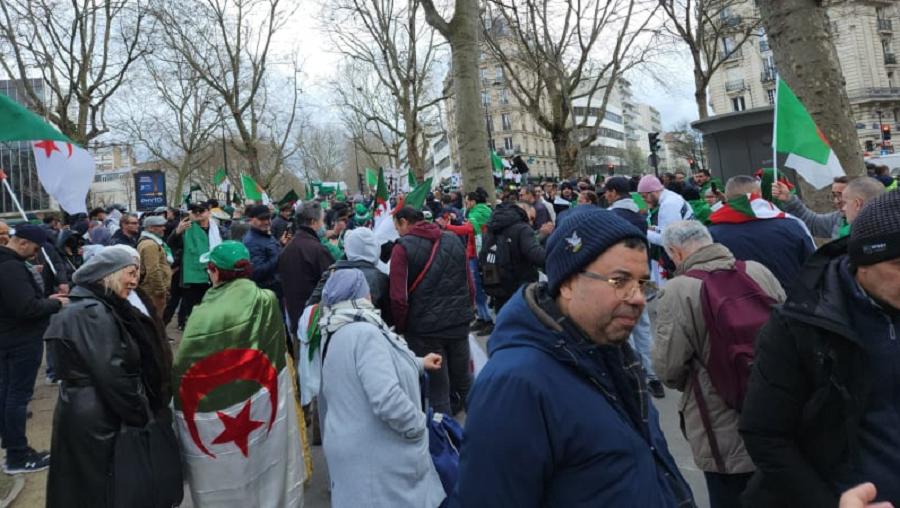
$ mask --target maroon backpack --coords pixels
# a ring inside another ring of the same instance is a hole
[[[685,275],[702,281],[700,300],[709,337],[709,356],[706,365],[713,387],[730,408],[740,411],[746,391],[754,356],[754,346],[757,333],[768,320],[773,305],[778,302],[763,291],[761,287],[746,273],[745,261],[737,260],[734,268],[711,271],[689,270]]]

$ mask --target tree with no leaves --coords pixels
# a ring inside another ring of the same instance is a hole
[[[694,83],[695,87],[694,95],[700,120],[708,118],[709,114],[707,91],[711,77],[729,60],[739,55],[745,43],[758,36],[761,24],[760,18],[750,15],[753,10],[747,0],[658,0],[666,18],[664,29],[665,33],[688,48],[693,66]],[[735,11],[738,6],[750,6],[744,14],[739,16]]]
[[[420,0],[427,22],[441,33],[450,44],[451,54],[452,89],[455,96],[455,115],[457,127],[460,164],[464,187],[469,190],[481,187],[488,191],[488,195],[493,196],[495,188],[491,168],[487,130],[480,94],[479,65],[479,42],[481,37],[480,6],[478,0],[454,0],[454,14],[448,21],[438,12],[432,0]]]
[[[394,135],[406,142],[407,163],[419,179],[423,178],[430,134],[425,117],[444,98],[436,92],[433,78],[435,58],[439,50],[435,30],[421,19],[420,2],[416,0],[398,3],[393,0],[341,0],[327,4],[327,31],[339,52],[363,70],[370,70],[376,81],[376,86],[387,91],[395,102],[401,120],[399,124],[380,117],[372,108],[368,108],[367,119],[393,131]]]
[[[858,176],[866,174],[843,75],[831,34],[829,20],[822,0],[756,0],[772,48],[779,73],[803,103],[822,132],[831,144],[847,175]]]
[[[308,182],[317,179],[321,181],[335,181],[343,179],[343,169],[347,155],[346,148],[346,137],[341,130],[332,127],[308,125],[302,129],[299,140],[299,153],[301,161],[302,171]]]
[[[59,128],[62,133],[82,146],[108,131],[105,114],[107,106],[119,88],[132,65],[147,52],[141,36],[147,22],[147,8],[140,2],[105,0],[87,0],[61,3],[47,0],[1,0],[0,5],[0,67],[8,77],[19,80],[32,108]],[[37,76],[41,78],[47,94],[41,94],[28,79]]]
[[[492,54],[502,65],[511,92],[540,126],[550,134],[561,176],[567,178],[579,173],[579,154],[599,138],[608,103],[616,85],[626,72],[644,61],[649,50],[647,27],[653,17],[656,7],[655,3],[641,0],[492,0],[495,14],[485,26],[485,36]],[[583,109],[591,114],[576,114],[576,108]],[[602,62],[595,56],[603,54]]]
[[[261,160],[262,146],[275,144],[285,150],[290,139],[296,112],[299,90],[296,81],[300,68],[293,62],[293,99],[286,118],[280,120],[281,133],[274,133],[266,128],[267,107],[273,104],[275,96],[267,92],[267,79],[271,73],[271,66],[279,63],[271,60],[270,55],[273,37],[289,20],[293,10],[284,7],[282,0],[171,0],[162,3],[153,11],[167,45],[178,52],[185,63],[196,73],[197,77],[213,90],[222,104],[237,135],[232,141],[232,145],[246,160],[248,174],[265,187],[281,169],[285,156],[275,158],[276,165],[263,172]]]

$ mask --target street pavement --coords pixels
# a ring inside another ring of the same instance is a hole
[[[681,393],[667,389],[665,399],[652,399],[660,415],[660,423],[668,441],[669,449],[682,473],[690,485],[693,492],[699,508],[709,508],[709,503],[705,480],[702,472],[695,467],[689,446],[680,431],[678,409]],[[305,508],[330,508],[330,502],[328,488],[329,482],[324,457],[321,446],[316,446],[312,448],[314,470],[312,479],[306,488],[304,504]],[[478,337],[478,341],[482,348],[486,348],[487,336]]]

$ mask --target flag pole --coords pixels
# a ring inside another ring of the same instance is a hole
[[[780,84],[781,78],[776,76],[775,106],[774,107],[773,136],[772,144],[773,152],[773,184],[778,183],[777,144],[778,111],[778,104]]]
[[[4,186],[24,220],[27,224],[28,220],[27,215],[13,191],[8,181],[8,177],[2,169],[0,169],[0,180],[2,180]],[[50,269],[54,276],[57,276],[57,272],[45,250],[43,245],[40,246],[42,254],[47,262],[46,264]]]

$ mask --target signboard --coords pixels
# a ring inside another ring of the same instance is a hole
[[[146,171],[134,174],[135,182],[136,207],[138,211],[151,211],[160,206],[166,206],[166,197],[165,174],[161,171]]]

